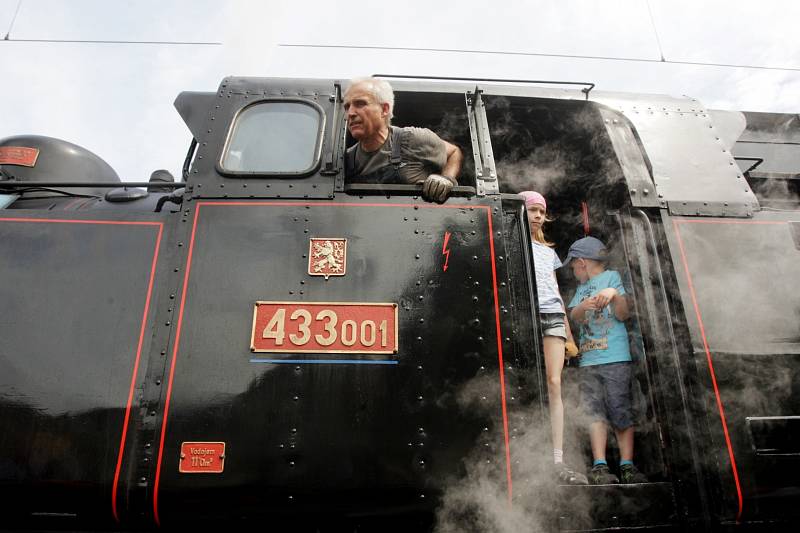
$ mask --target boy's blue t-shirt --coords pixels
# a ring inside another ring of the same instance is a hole
[[[628,361],[631,360],[627,331],[624,324],[615,317],[612,311],[613,303],[607,306],[600,312],[593,310],[586,310],[587,319],[585,323],[580,324],[579,340],[581,354],[580,361],[580,367]],[[626,294],[619,272],[608,270],[595,276],[584,283],[579,285],[574,296],[568,306],[571,310],[585,299],[594,295],[604,288],[614,287],[620,295]]]

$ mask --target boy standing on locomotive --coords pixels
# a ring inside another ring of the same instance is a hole
[[[594,484],[625,483],[645,483],[648,479],[633,465],[634,437],[634,423],[631,391],[632,367],[628,336],[624,322],[629,316],[629,308],[620,274],[616,270],[605,270],[606,248],[601,241],[593,237],[585,237],[573,243],[564,264],[569,264],[579,284],[569,306],[571,319],[579,325],[580,367],[580,389],[583,405],[591,420],[589,430],[594,465],[589,474],[589,481]],[[614,428],[620,452],[620,478],[611,473],[606,460],[606,444],[609,423]]]
[[[558,480],[567,484],[584,485],[588,483],[586,476],[567,467],[563,461],[563,445],[564,411],[561,393],[561,376],[564,365],[565,354],[569,357],[574,357],[577,352],[554,271],[561,266],[561,261],[543,234],[543,224],[551,219],[547,218],[545,198],[539,193],[534,191],[523,191],[518,194],[524,198],[531,233],[537,290],[537,303],[541,324],[543,338],[554,461]]]
[[[388,184],[423,184],[422,197],[429,201],[444,202],[457,181],[463,159],[462,151],[455,145],[443,140],[429,129],[413,127],[398,128],[390,125],[394,106],[394,94],[390,83],[376,78],[353,79],[344,96],[344,109],[350,134],[358,142],[347,150],[346,157],[347,177],[360,182]]]

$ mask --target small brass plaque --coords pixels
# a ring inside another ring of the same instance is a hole
[[[206,473],[215,474],[222,473],[224,469],[225,453],[225,442],[183,442],[181,445],[181,452],[179,466],[179,472],[184,473]]]
[[[11,146],[7,146],[3,147],[0,147],[0,164],[16,165],[30,167],[35,166],[39,153],[39,149],[35,148]]]

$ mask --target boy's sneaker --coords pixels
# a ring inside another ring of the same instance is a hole
[[[622,483],[626,484],[647,483],[648,481],[645,475],[638,470],[633,464],[625,464],[620,467],[620,478]]]
[[[565,485],[588,485],[588,480],[584,474],[575,471],[566,466],[564,463],[559,463],[555,465],[557,479],[560,484]]]
[[[589,481],[594,485],[616,484],[620,482],[617,476],[611,473],[607,464],[599,464],[594,466],[589,473]]]

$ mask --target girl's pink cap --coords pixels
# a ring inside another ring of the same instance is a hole
[[[533,191],[523,191],[518,193],[521,196],[525,199],[525,204],[526,208],[534,204],[539,204],[543,206],[546,211],[546,202],[544,197],[540,193]]]

